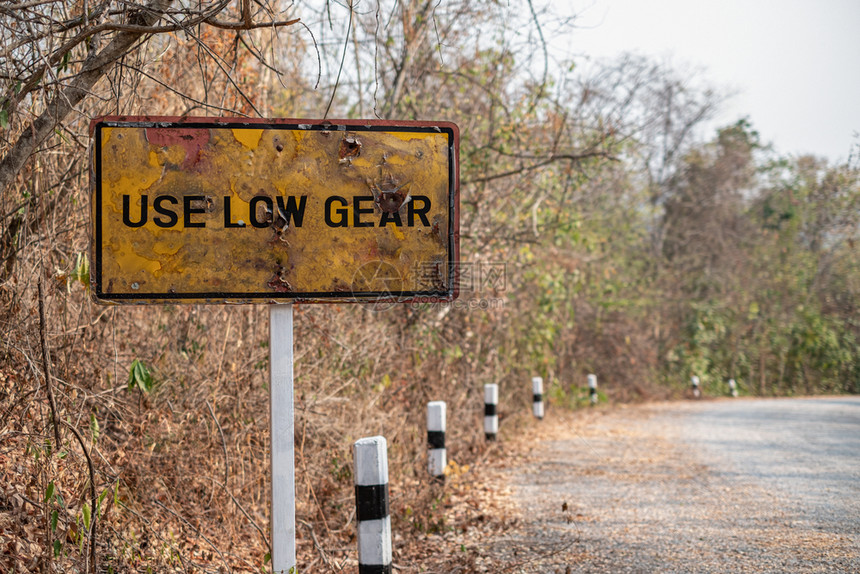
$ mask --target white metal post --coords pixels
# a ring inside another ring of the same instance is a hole
[[[272,548],[272,566],[274,574],[293,574],[297,572],[296,562],[294,424],[293,333],[293,307],[291,303],[270,305],[270,334],[269,349],[270,371],[270,415],[272,502],[271,516]]]

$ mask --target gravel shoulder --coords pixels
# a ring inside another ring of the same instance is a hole
[[[798,435],[792,419],[759,427],[752,433],[739,423],[727,430],[713,410],[742,408],[757,401],[690,402],[592,409],[573,413],[551,412],[536,428],[529,441],[517,440],[507,466],[493,475],[503,507],[518,514],[502,532],[470,544],[468,566],[464,560],[458,571],[535,573],[710,572],[860,572],[860,513],[855,512],[860,486],[860,463],[856,451],[843,452],[835,462],[826,456],[822,437]],[[786,456],[786,472],[773,472],[780,461],[758,464],[753,447],[761,449],[761,456]],[[855,495],[852,501],[836,504],[837,514],[817,487],[833,491],[831,496]],[[860,408],[847,414],[846,433],[858,429]],[[801,441],[801,454],[792,459],[788,446]],[[767,448],[777,443],[785,452]],[[800,474],[805,482],[792,481]],[[738,444],[738,455],[730,445]]]

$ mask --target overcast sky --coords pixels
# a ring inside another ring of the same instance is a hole
[[[835,161],[847,158],[852,145],[860,144],[860,34],[860,0],[555,0],[556,11],[577,14],[575,32],[550,41],[556,49],[572,55],[606,57],[626,51],[653,56],[680,68],[705,67],[704,76],[717,87],[737,92],[727,103],[719,121],[722,126],[747,115],[765,143],[773,143],[777,152],[789,154],[815,153]]]

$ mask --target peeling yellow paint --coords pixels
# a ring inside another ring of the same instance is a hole
[[[159,255],[175,255],[182,247],[181,243],[170,245],[165,242],[156,242],[153,246],[153,251]]]
[[[264,130],[260,129],[233,129],[232,131],[234,138],[247,148],[251,150],[257,149]]]
[[[406,237],[404,233],[400,231],[400,229],[392,222],[385,224],[389,230],[391,230],[397,239],[403,241]]]
[[[438,133],[426,132],[392,132],[391,135],[397,138],[408,142],[413,140],[420,139],[433,138],[439,135]]]
[[[137,271],[142,271],[145,273],[154,275],[161,270],[162,267],[159,261],[144,257],[130,250],[124,250],[117,253],[117,262],[120,268],[124,271],[132,272]],[[136,281],[132,281],[128,284],[130,285]]]

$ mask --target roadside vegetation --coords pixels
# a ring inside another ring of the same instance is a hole
[[[617,61],[557,61],[550,39],[577,30],[534,3],[481,1],[352,3],[255,1],[46,2],[0,6],[0,457],[0,572],[118,572],[261,572],[268,567],[268,314],[265,306],[100,306],[89,297],[89,121],[104,114],[449,120],[460,125],[462,296],[457,304],[400,305],[384,311],[361,305],[307,305],[296,308],[296,429],[299,563],[306,572],[350,572],[356,569],[351,445],[359,438],[380,433],[388,438],[396,562],[412,573],[428,563],[432,536],[456,529],[504,527],[504,519],[479,512],[449,515],[451,497],[468,498],[468,470],[488,455],[481,425],[483,383],[499,382],[503,440],[529,424],[530,376],[543,375],[551,406],[574,408],[587,404],[586,373],[597,373],[604,402],[641,401],[682,396],[695,373],[706,396],[728,395],[728,379],[738,380],[741,394],[763,396],[860,392],[860,149],[847,150],[845,161],[776,155],[755,130],[755,117],[709,128],[722,97],[705,80],[632,54]],[[447,401],[451,482],[443,489],[425,475],[425,404],[432,399]]]

